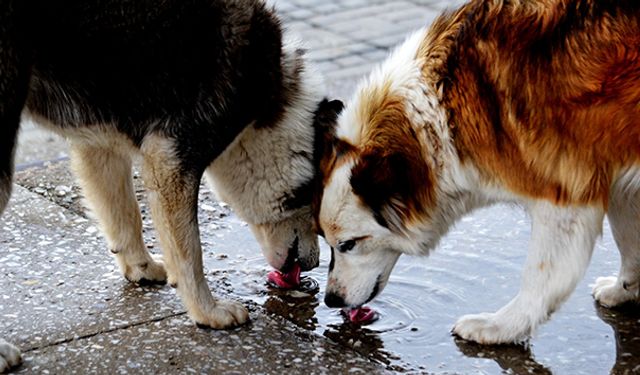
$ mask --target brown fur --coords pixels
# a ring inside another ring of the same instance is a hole
[[[320,235],[325,235],[320,224],[319,217],[320,210],[324,189],[328,184],[332,175],[330,172],[336,168],[338,168],[348,160],[350,160],[356,153],[355,147],[349,143],[336,138],[332,128],[325,134],[324,145],[322,155],[319,161],[318,172],[316,179],[316,184],[312,201],[312,210],[314,214],[314,230]],[[332,231],[337,231],[337,228],[333,228]]]
[[[348,162],[356,160],[352,172],[351,183],[355,193],[362,199],[362,203],[373,210],[377,221],[392,230],[401,231],[404,223],[423,218],[428,212],[427,208],[435,200],[435,191],[432,183],[435,176],[433,169],[425,161],[424,151],[418,136],[406,114],[404,98],[392,95],[388,85],[383,87],[372,87],[365,93],[367,100],[362,101],[358,111],[358,120],[364,124],[358,147],[347,141],[336,137],[333,129],[329,127],[324,130],[325,146],[319,166],[321,184],[314,198],[314,208],[317,223],[323,188],[329,184],[333,171]],[[330,223],[327,230],[334,233],[340,230]],[[317,231],[323,236],[321,226],[317,224]]]
[[[559,204],[607,204],[611,183],[622,167],[640,163],[640,5],[633,1],[590,0],[538,1],[488,1],[474,0],[455,12],[441,17],[435,21],[417,57],[424,58],[424,78],[442,88],[444,106],[448,109],[454,142],[463,163],[472,163],[488,182],[507,187],[517,194],[549,200]]]
[[[198,324],[218,329],[241,324],[249,319],[247,310],[238,302],[215,299],[209,291],[204,274],[199,230],[197,225],[197,206],[199,179],[181,174],[178,163],[170,163],[174,148],[172,142],[165,138],[151,135],[146,138],[141,148],[143,159],[143,178],[148,194],[151,211],[160,241],[163,245],[163,256],[170,284],[175,285],[190,315]]]
[[[403,227],[402,223],[407,223],[427,215],[427,209],[436,197],[433,187],[434,173],[426,162],[423,150],[417,134],[405,112],[405,98],[389,94],[389,87],[373,88],[368,94],[368,100],[364,100],[359,110],[360,121],[368,126],[363,126],[358,157],[352,171],[351,184],[355,194],[361,198],[364,204],[374,211],[377,221],[393,230],[400,231]]]
[[[600,304],[614,306],[638,299],[638,280],[638,211],[640,156],[640,1],[631,0],[472,0],[458,10],[439,17],[428,32],[414,33],[365,83],[339,121],[338,133],[352,144],[357,153],[349,155],[350,175],[343,168],[327,186],[320,216],[328,244],[334,247],[324,302],[331,307],[358,307],[370,301],[385,285],[400,254],[428,255],[457,220],[476,208],[503,201],[522,203],[531,215],[532,239],[518,296],[495,313],[464,315],[452,329],[461,338],[484,344],[521,343],[565,301],[583,275],[599,235],[606,209],[622,257],[620,276],[597,279],[593,295]],[[341,242],[354,250],[340,251]]]

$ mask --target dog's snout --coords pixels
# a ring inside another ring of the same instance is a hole
[[[327,293],[324,300],[325,304],[329,307],[334,308],[338,308],[345,307],[346,305],[344,299],[340,296],[336,294],[332,293]]]

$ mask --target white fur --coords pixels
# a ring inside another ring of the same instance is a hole
[[[610,198],[609,210],[607,214],[617,246],[621,255],[621,266],[618,277],[601,277],[597,279],[593,288],[594,298],[602,305],[612,307],[629,301],[640,300],[640,168],[631,168],[621,175],[613,186]]]
[[[589,263],[596,239],[600,235],[604,213],[602,209],[595,207],[565,208],[556,206],[548,202],[536,201],[530,205],[529,210],[532,220],[532,235],[528,255],[523,272],[520,291],[515,298],[495,313],[487,313],[472,315],[466,315],[460,318],[453,328],[453,332],[463,338],[485,344],[520,342],[526,340],[539,324],[543,323],[566,300],[582,277]]]
[[[281,212],[281,196],[283,192],[296,187],[313,177],[313,166],[302,158],[291,157],[292,153],[313,153],[314,130],[310,125],[313,121],[314,112],[322,98],[323,84],[313,67],[305,61],[305,67],[300,80],[300,92],[285,110],[283,118],[279,124],[273,127],[257,128],[252,125],[246,127],[214,162],[208,167],[206,177],[219,198],[231,204],[239,216],[245,220],[257,224],[285,219]],[[285,51],[292,55],[300,47],[295,41],[285,45]]]
[[[347,104],[346,108],[356,108],[360,107],[359,101],[366,100],[366,93],[370,91],[372,87],[381,87],[388,83],[391,85],[390,90],[399,94],[412,95],[412,93],[420,84],[420,68],[415,59],[415,54],[418,49],[426,31],[425,29],[420,29],[407,38],[404,44],[394,50],[382,66],[374,68],[368,79],[363,80],[355,91],[360,95],[355,95]],[[336,132],[337,137],[348,141],[353,144],[358,144],[360,140],[362,131],[362,122],[359,120],[357,111],[345,111],[341,116]]]
[[[461,165],[452,141],[445,109],[439,106],[440,89],[423,81],[415,54],[425,32],[420,31],[409,38],[380,68],[375,70],[349,103],[339,119],[337,136],[358,146],[363,125],[358,110],[372,88],[390,85],[392,95],[399,94],[407,99],[406,113],[424,146],[426,160],[432,168],[437,168],[436,203],[430,212],[430,218],[412,223],[403,233],[394,233],[378,224],[369,210],[352,191],[350,184],[352,161],[346,162],[333,172],[325,189],[321,206],[320,223],[330,246],[334,247],[346,240],[360,238],[353,249],[344,253],[334,252],[334,268],[329,277],[327,293],[339,294],[352,308],[364,303],[378,281],[381,291],[399,254],[426,255],[437,246],[440,239],[457,220],[474,209],[497,202],[513,202],[527,208],[532,217],[533,227],[528,259],[523,272],[521,290],[513,300],[497,312],[463,316],[454,327],[454,332],[464,338],[487,344],[508,343],[523,341],[564,302],[582,277],[589,262],[596,238],[600,235],[604,211],[597,207],[559,207],[545,201],[533,201],[516,195],[500,186],[486,184],[471,164]],[[615,278],[598,279],[593,293],[600,303],[614,305],[638,298],[640,259],[640,171],[636,168],[622,175],[612,190],[609,216],[623,259],[620,280]],[[439,144],[438,153],[431,142],[435,136]]]
[[[298,52],[302,47],[301,43],[287,37],[284,49],[285,53],[284,66],[293,69],[294,65],[304,61],[304,69],[299,80],[299,92],[285,110],[283,119],[274,127],[258,128],[252,125],[246,127],[227,148],[208,168],[205,175],[208,181],[220,199],[229,203],[240,217],[247,222],[260,243],[266,258],[272,266],[279,269],[284,263],[287,257],[288,248],[296,236],[299,241],[300,259],[318,259],[319,249],[317,243],[317,237],[308,223],[312,222],[312,214],[309,206],[296,210],[285,210],[283,206],[283,197],[298,187],[311,180],[315,172],[310,159],[313,153],[314,131],[312,124],[315,110],[322,98],[323,84],[319,74],[315,70]],[[305,233],[296,233],[295,228],[309,228]],[[316,264],[303,265],[303,269],[314,268]]]
[[[380,291],[385,285],[391,271],[400,254],[425,255],[436,245],[441,237],[458,217],[481,204],[482,200],[462,191],[459,185],[472,186],[475,175],[471,170],[465,170],[460,166],[449,135],[446,113],[440,106],[436,88],[426,85],[423,81],[419,62],[414,59],[426,30],[419,30],[407,39],[380,68],[374,70],[368,79],[362,83],[355,97],[350,100],[345,110],[338,119],[337,136],[353,144],[360,144],[363,124],[357,109],[368,93],[378,87],[389,85],[389,95],[411,98],[406,103],[406,112],[422,142],[426,144],[430,132],[434,131],[443,141],[442,155],[434,155],[433,149],[425,149],[425,156],[433,166],[442,166],[444,171],[441,188],[446,190],[442,197],[458,196],[456,200],[441,201],[439,212],[434,212],[434,219],[426,223],[416,223],[400,236],[377,224],[369,209],[362,206],[359,199],[352,191],[349,181],[353,161],[344,163],[334,171],[324,191],[320,214],[320,223],[324,230],[327,242],[334,248],[339,243],[350,239],[366,237],[366,240],[359,241],[354,249],[344,254],[334,252],[334,271],[330,275],[326,293],[338,293],[348,305],[356,306],[365,303],[378,280]],[[327,229],[333,225],[341,229],[337,232]],[[430,130],[424,126],[434,126]],[[357,257],[358,261],[348,259]]]
[[[453,146],[448,127],[446,112],[439,104],[440,97],[435,87],[426,84],[422,78],[420,61],[415,58],[426,31],[422,29],[413,34],[399,47],[393,53],[383,65],[372,72],[369,78],[362,83],[356,94],[348,103],[345,110],[338,119],[337,136],[357,145],[360,141],[363,124],[356,109],[361,106],[360,101],[368,99],[364,96],[373,87],[391,86],[390,95],[406,97],[406,112],[422,142],[428,145],[428,132],[433,131],[442,142],[443,147],[439,155],[435,154],[433,148],[427,147],[424,154],[431,164],[442,170],[439,188],[443,191],[438,197],[456,195],[456,200],[441,201],[437,206],[443,208],[434,214],[436,218],[426,226],[422,223],[415,223],[404,236],[397,236],[385,229],[376,229],[393,238],[389,242],[397,245],[393,246],[404,253],[415,255],[426,255],[430,249],[436,246],[439,239],[456,219],[465,213],[488,202],[488,198],[472,196],[467,190],[477,183],[477,173],[469,167],[462,167]],[[353,164],[347,164],[335,172],[326,188],[321,208],[321,221],[332,221],[343,214],[343,206],[349,204],[357,208],[359,199],[351,192],[349,183],[350,169]],[[371,231],[377,224],[368,226],[367,230],[362,229],[363,223],[374,223],[368,210],[360,209],[336,221],[346,224],[339,226],[345,230],[339,239],[329,239],[329,244],[361,236]]]

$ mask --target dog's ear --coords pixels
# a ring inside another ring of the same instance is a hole
[[[317,108],[314,114],[314,126],[328,127],[333,129],[338,116],[344,107],[343,102],[337,99],[329,101],[329,100],[325,98],[319,103]]]
[[[350,182],[353,190],[372,211],[377,222],[393,232],[406,235],[407,231],[407,226],[412,220],[423,216],[429,203],[433,197],[429,186],[430,179],[424,161],[402,150],[385,150],[377,148],[375,149],[365,150],[353,168]]]
[[[313,123],[314,129],[314,142],[313,159],[317,177],[322,177],[319,175],[323,172],[322,166],[335,156],[335,147],[337,143],[336,133],[337,119],[344,106],[341,100],[332,100],[330,101],[325,98],[319,103],[314,115],[314,119]]]
[[[344,106],[341,100],[332,100],[330,101],[325,98],[319,103],[314,115],[313,128],[314,126],[314,149],[313,153],[314,159],[314,164],[316,171],[320,171],[323,160],[330,157],[336,142],[336,129],[338,117]]]
[[[312,209],[314,213],[316,232],[321,235],[323,235],[318,222],[318,218],[321,199],[324,186],[325,172],[327,172],[339,152],[339,143],[336,137],[336,129],[338,116],[345,106],[341,100],[330,100],[324,99],[319,103],[314,115],[314,153],[315,183],[314,194],[312,202]]]
[[[335,130],[337,123],[337,119],[344,106],[342,101],[336,99],[330,101],[325,98],[319,103],[314,115],[314,119],[313,124],[316,136],[316,142],[321,141],[326,141],[330,144],[335,134]]]

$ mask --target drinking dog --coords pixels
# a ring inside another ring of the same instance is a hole
[[[31,117],[70,140],[72,162],[90,207],[124,276],[132,282],[168,282],[176,288],[192,319],[199,324],[221,329],[242,324],[248,319],[247,309],[237,302],[213,298],[205,280],[196,212],[199,184],[203,174],[212,182],[217,192],[250,225],[270,265],[286,274],[296,267],[306,271],[318,265],[318,246],[310,207],[314,173],[315,117],[329,102],[322,102],[320,77],[309,67],[299,45],[285,38],[278,17],[259,0],[81,1],[5,0],[0,5],[0,212],[5,208],[10,197],[13,169],[13,157],[21,115]],[[132,155],[140,155],[143,176],[163,254],[162,260],[148,253],[143,242],[141,218],[131,182]],[[19,351],[4,341],[0,343],[0,371],[19,362]]]
[[[330,307],[360,307],[382,291],[400,254],[428,255],[456,220],[477,208],[500,202],[514,202],[526,208],[532,220],[532,236],[519,294],[498,312],[462,316],[452,330],[463,338],[486,344],[510,343],[524,340],[565,301],[585,272],[606,213],[623,261],[618,277],[598,278],[593,291],[596,301],[610,307],[638,299],[640,275],[640,3],[628,0],[569,0],[563,1],[475,0],[438,18],[429,29],[416,32],[379,68],[375,70],[344,108],[322,162],[324,192],[320,200],[319,225],[333,252],[325,301]]]

